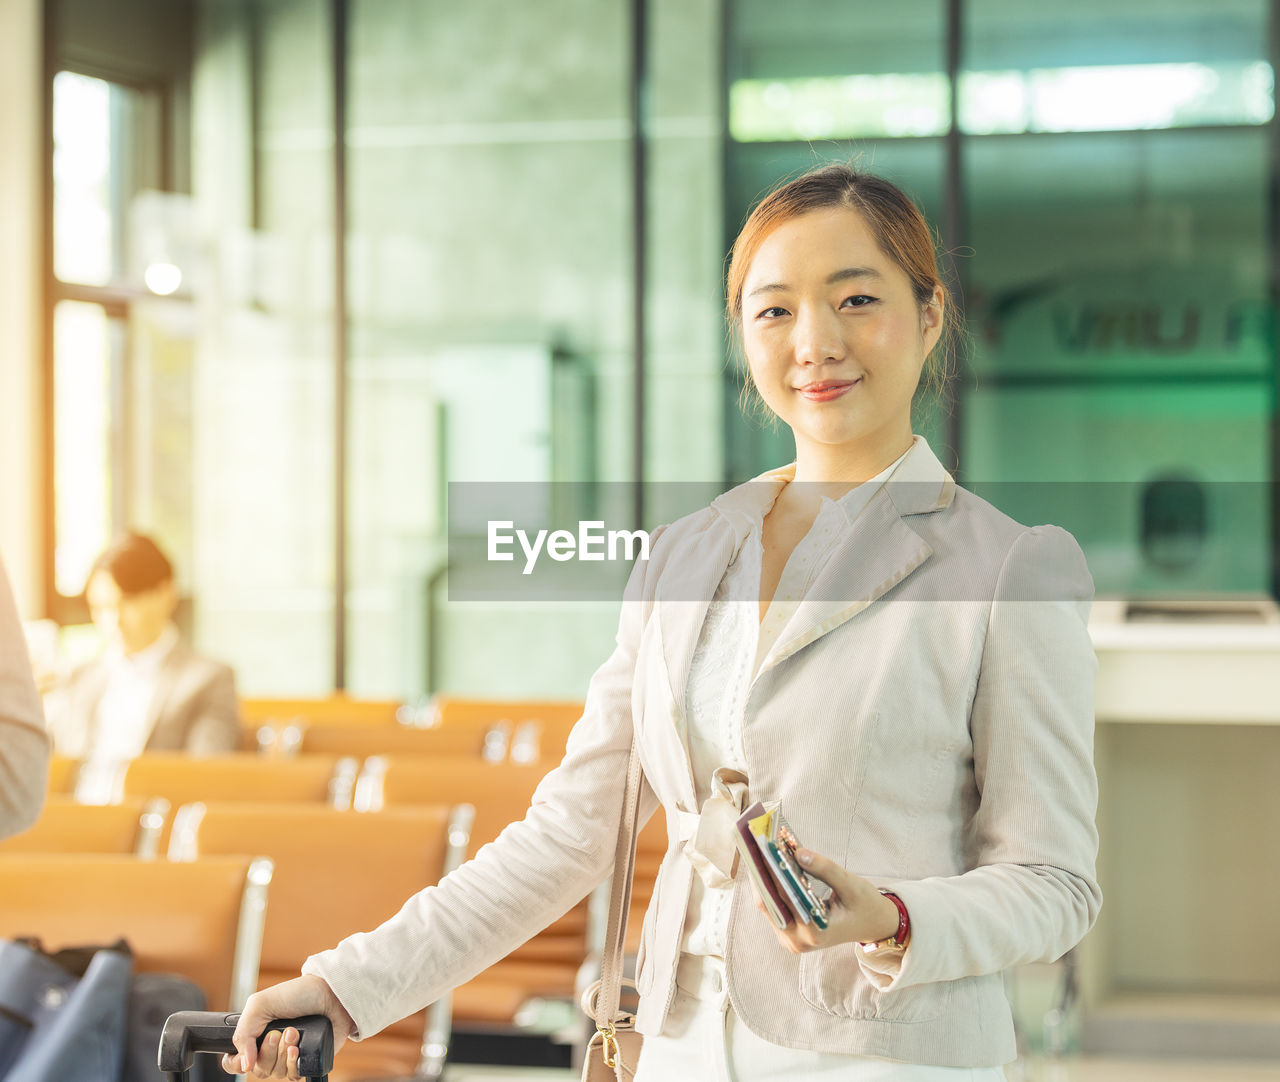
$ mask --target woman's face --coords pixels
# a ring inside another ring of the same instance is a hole
[[[882,251],[860,213],[843,207],[812,211],[782,223],[764,238],[744,277],[742,311],[744,349],[753,379],[764,401],[794,432],[798,455],[845,453],[863,461],[903,452],[911,439],[910,405],[926,358],[941,332],[943,301],[940,287],[922,311],[904,271]]]
[[[173,582],[165,582],[151,589],[132,594],[125,594],[108,571],[100,569],[93,573],[87,585],[86,597],[93,621],[106,642],[121,647],[126,654],[135,654],[154,644],[163,632],[176,608],[177,597]]]

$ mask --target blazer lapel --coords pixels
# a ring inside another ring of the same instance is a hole
[[[949,506],[956,486],[923,438],[916,436],[912,450],[858,516],[822,570],[806,602],[802,603],[761,665],[760,673],[780,662],[868,606],[926,561],[933,549],[902,519]],[[674,705],[677,731],[672,734],[685,743],[685,691],[693,657],[710,602],[723,575],[751,529],[752,515],[768,509],[794,466],[767,473],[718,497],[711,506],[719,512],[707,531],[686,537],[667,559],[657,583],[655,597],[662,661]]]
[[[157,669],[153,692],[148,705],[146,725],[147,738],[145,744],[146,750],[167,750],[181,746],[174,743],[172,737],[161,724],[165,709],[176,688],[179,675],[183,671],[184,645],[180,642],[174,644]]]
[[[920,566],[932,552],[931,547],[902,521],[882,490],[857,517],[822,569],[807,598],[799,604],[760,666],[761,674],[863,610]]]
[[[932,547],[907,524],[907,516],[935,511],[950,505],[956,485],[922,437],[917,437],[911,452],[858,515],[824,565],[806,599],[800,603],[761,664],[757,677],[857,614],[918,569],[932,553]]]

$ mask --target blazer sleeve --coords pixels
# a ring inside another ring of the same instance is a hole
[[[31,825],[39,815],[47,785],[49,746],[40,699],[35,686],[23,632],[4,569],[0,564],[0,838],[16,833]]]
[[[637,562],[628,581],[613,653],[590,679],[583,714],[572,730],[563,761],[540,782],[524,819],[507,827],[498,838],[441,881],[411,897],[399,912],[375,930],[350,936],[334,948],[308,958],[301,971],[323,977],[355,1021],[359,1040],[422,1008],[496,962],[571,909],[610,874],[633,733],[632,684],[645,604],[645,562]],[[642,787],[641,822],[655,811],[656,799],[647,785]],[[652,533],[650,553],[660,531]]]
[[[992,973],[1017,965],[1058,959],[1080,941],[1096,919],[1102,900],[1095,869],[1098,845],[1096,817],[1098,789],[1093,757],[1095,655],[1086,624],[1094,586],[1079,545],[1069,533],[1056,526],[1036,526],[1019,535],[1004,560],[992,605],[969,719],[979,806],[966,828],[965,847],[973,866],[964,875],[880,884],[903,899],[911,918],[911,942],[905,954],[876,953],[858,958],[864,973],[883,990]]]

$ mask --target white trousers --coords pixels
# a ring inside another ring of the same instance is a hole
[[[818,1082],[1006,1082],[1001,1067],[959,1068],[911,1064],[865,1056],[817,1052],[781,1047],[756,1036],[738,1019],[728,1000],[723,962],[720,958],[683,954],[676,971],[677,990],[663,1035],[646,1036],[634,1082],[795,1082],[799,1079]]]

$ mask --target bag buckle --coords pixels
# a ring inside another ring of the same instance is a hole
[[[605,1066],[612,1070],[616,1070],[619,1052],[616,1031],[611,1023],[604,1027],[597,1026],[597,1032],[602,1037],[603,1043],[602,1052]]]

